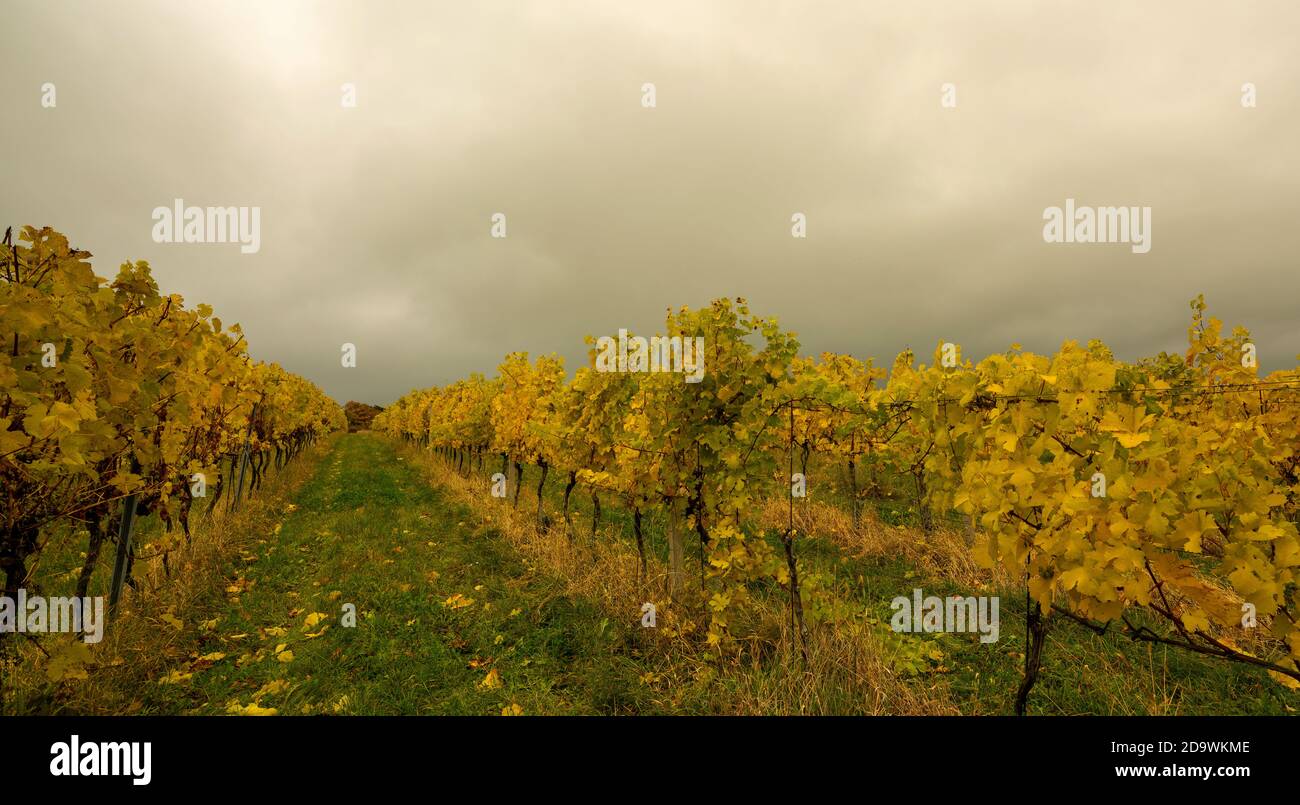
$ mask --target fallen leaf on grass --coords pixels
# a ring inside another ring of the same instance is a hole
[[[448,608],[457,609],[472,606],[474,602],[473,598],[468,598],[459,593],[455,593],[443,602],[443,606]]]
[[[195,659],[192,665],[192,670],[203,670],[211,666],[227,656],[224,652],[214,652],[199,657]]]
[[[260,700],[263,696],[270,695],[278,695],[284,693],[289,689],[290,685],[288,681],[283,679],[277,679],[263,685],[254,695],[254,700]]]
[[[52,682],[68,679],[87,679],[88,675],[84,667],[91,659],[90,647],[83,642],[73,640],[54,652],[46,669],[47,678]]]
[[[233,715],[256,716],[273,716],[278,714],[278,710],[273,707],[262,707],[258,703],[254,702],[246,706],[241,706],[236,700],[227,705],[227,713]]]
[[[1268,675],[1280,684],[1292,690],[1300,690],[1300,682],[1293,678],[1273,670],[1268,670]]]

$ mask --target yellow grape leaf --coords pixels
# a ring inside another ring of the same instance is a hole
[[[1144,412],[1140,407],[1121,404],[1117,410],[1107,412],[1100,424],[1100,429],[1105,432],[1113,433],[1117,441],[1125,448],[1133,448],[1149,440],[1151,434],[1142,430],[1153,422],[1155,417]]]
[[[524,714],[521,706],[517,703],[513,703],[508,706],[503,708],[501,712],[501,716],[521,716]]]
[[[227,654],[220,652],[214,652],[202,656],[198,658],[198,661],[203,662],[216,662],[225,658]]]
[[[295,658],[293,653],[290,649],[282,652],[277,652],[277,659],[279,662],[287,664],[293,662]]]
[[[1041,608],[1043,606],[1051,607],[1053,592],[1053,580],[1034,575],[1030,577],[1028,584],[1032,599],[1039,603]],[[1087,573],[1083,573],[1079,578],[1085,578]]]
[[[263,707],[254,702],[246,706],[240,706],[238,702],[234,701],[229,704],[227,708],[227,713],[232,715],[255,716],[273,716],[278,714],[278,710],[273,707]]]
[[[283,679],[277,679],[263,685],[254,696],[254,700],[260,700],[263,696],[270,695],[278,695],[287,691],[290,686],[288,681]]]
[[[161,620],[170,625],[176,630],[180,631],[183,627],[183,623],[180,619],[176,618],[174,614],[169,611],[161,616]]]
[[[46,670],[48,681],[55,682],[67,679],[86,679],[88,675],[83,667],[91,658],[90,646],[78,639],[66,644],[52,655]]]
[[[496,689],[501,688],[503,684],[497,669],[493,668],[487,674],[483,680],[478,683],[478,687],[486,689]]]
[[[468,598],[459,593],[455,593],[443,602],[443,606],[448,608],[457,609],[472,606],[474,602],[473,598]]]
[[[1116,433],[1116,439],[1124,448],[1133,448],[1150,440],[1150,433],[1122,433]]]
[[[314,612],[307,615],[304,622],[304,628],[312,628],[328,617],[325,613],[318,612]]]
[[[1274,670],[1268,670],[1268,675],[1280,684],[1292,690],[1300,690],[1300,682],[1294,678]]]
[[[1215,528],[1215,521],[1203,511],[1198,510],[1184,515],[1178,520],[1174,535],[1177,541],[1181,544],[1182,549],[1189,552],[1198,553],[1202,552],[1202,537],[1205,532]]]
[[[182,673],[179,669],[172,671],[158,680],[158,684],[178,684],[183,681],[191,679],[193,675],[192,673]]]
[[[1200,610],[1192,610],[1181,615],[1181,619],[1185,628],[1190,631],[1207,631],[1210,625],[1210,623],[1206,613]]]

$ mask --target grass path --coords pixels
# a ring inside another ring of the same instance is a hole
[[[658,712],[650,690],[640,684],[639,626],[609,622],[593,604],[561,597],[558,582],[526,564],[492,531],[475,531],[469,512],[423,482],[385,440],[364,433],[343,436],[285,513],[278,534],[255,540],[256,552],[240,557],[233,567],[225,612],[210,613],[198,651],[201,659],[180,670],[194,675],[150,691],[147,711],[217,713],[253,705],[286,714],[330,712],[376,714],[497,714],[516,705],[526,714],[634,713]],[[355,627],[343,624],[344,604],[355,604]]]
[[[502,714],[644,714],[730,711],[727,689],[703,682],[685,693],[652,684],[664,659],[636,620],[612,620],[594,599],[566,593],[566,583],[529,562],[451,492],[429,484],[427,473],[406,463],[391,440],[365,433],[341,436],[266,534],[253,534],[229,560],[225,598],[204,612],[187,612],[166,652],[168,675],[142,683],[130,713],[211,713],[274,711],[280,714]],[[1031,699],[1031,711],[1054,713],[1132,713],[1159,712],[1294,713],[1288,694],[1249,667],[1210,664],[1198,658],[1065,626],[1055,628],[1043,677]],[[964,712],[1007,712],[1018,680],[1024,609],[1014,591],[1004,595],[1001,638],[995,647],[982,646],[973,636],[946,636],[943,683]],[[883,607],[890,595],[919,586],[943,595],[957,590],[893,557],[847,557],[812,539],[801,547],[802,566],[858,580],[860,606]],[[829,706],[832,711],[856,712],[869,692],[853,682]],[[343,622],[349,604],[355,608],[355,626]],[[616,507],[606,515],[616,527],[620,516]]]

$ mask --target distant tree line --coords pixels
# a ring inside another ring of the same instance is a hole
[[[348,401],[344,407],[344,412],[347,420],[349,432],[356,432],[362,430],[368,430],[375,415],[381,412],[384,408],[355,401]]]

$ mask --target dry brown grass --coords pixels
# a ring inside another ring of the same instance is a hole
[[[427,452],[408,447],[402,450],[410,465],[423,473],[428,481],[451,493],[457,501],[467,506],[480,520],[496,529],[518,553],[533,565],[541,567],[564,584],[563,594],[591,599],[608,611],[621,617],[640,620],[640,603],[647,601],[659,602],[665,598],[666,568],[651,558],[645,579],[639,579],[639,561],[637,555],[612,539],[603,538],[591,539],[583,532],[570,540],[561,517],[551,518],[559,524],[542,530],[537,527],[535,509],[524,498],[517,510],[506,500],[489,497],[483,480],[462,476],[439,458]]]
[[[668,691],[667,700],[718,714],[957,714],[942,682],[906,676],[892,667],[888,649],[867,625],[856,621],[810,629],[805,666],[790,629],[784,596],[750,599],[742,628],[738,618],[733,630],[744,650],[724,661],[710,660],[700,638],[702,618],[699,591],[687,592],[675,606],[665,599],[666,567],[650,556],[646,579],[638,579],[639,560],[634,550],[602,528],[594,540],[583,534],[570,541],[561,517],[553,516],[554,527],[538,530],[535,509],[522,499],[518,511],[506,501],[489,497],[483,480],[462,476],[435,455],[409,447],[403,451],[411,465],[424,472],[429,481],[449,491],[531,563],[563,582],[563,594],[593,601],[612,616],[639,621],[641,602],[655,601],[661,635],[666,627],[687,633],[659,640],[660,685]],[[834,512],[828,508],[818,521],[801,524],[833,538],[861,539],[862,530],[832,519]],[[885,544],[887,529],[877,523],[872,532],[872,546]]]
[[[735,674],[725,712],[738,715],[956,715],[960,713],[942,679],[905,676],[890,663],[889,650],[866,624],[857,621],[810,629],[805,664],[787,622],[783,624],[776,653],[764,667],[754,663]]]
[[[971,537],[964,530],[938,527],[928,533],[920,528],[893,526],[882,523],[871,510],[864,510],[856,525],[848,512],[824,502],[806,501],[794,506],[794,523],[797,533],[830,540],[843,554],[856,557],[873,556],[901,557],[917,568],[967,588],[1005,587],[1015,583],[1004,568],[985,569],[977,563],[971,550]],[[760,524],[766,528],[780,530],[785,528],[789,519],[788,501],[771,500],[760,511]]]

